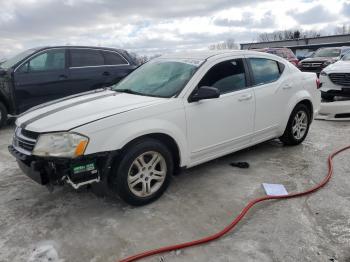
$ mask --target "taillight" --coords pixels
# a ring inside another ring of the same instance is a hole
[[[293,64],[293,65],[298,66],[298,62],[300,62],[296,59],[293,59],[289,61]]]
[[[318,77],[316,79],[316,86],[318,90],[321,86],[321,83]]]

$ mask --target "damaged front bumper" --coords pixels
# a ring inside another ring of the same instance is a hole
[[[51,187],[55,185],[61,185],[65,183],[70,184],[73,188],[77,189],[82,186],[93,183],[99,183],[107,177],[111,169],[113,160],[116,155],[116,152],[106,152],[84,156],[75,159],[40,157],[25,154],[16,149],[12,144],[8,148],[10,153],[15,157],[21,170],[29,177],[33,180],[42,185],[45,185]]]

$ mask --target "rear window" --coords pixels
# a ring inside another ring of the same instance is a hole
[[[71,67],[80,67],[93,66],[97,66],[104,65],[104,58],[102,54],[99,50],[81,49],[71,49],[70,53],[71,63]]]
[[[280,68],[280,66],[278,62],[270,59],[260,58],[251,58],[249,59],[254,78],[254,83],[255,85],[259,85],[268,83],[276,81],[280,76],[284,68]]]
[[[119,54],[115,52],[103,51],[103,53],[105,60],[105,65],[123,65],[128,64],[128,63],[125,58],[120,55]]]

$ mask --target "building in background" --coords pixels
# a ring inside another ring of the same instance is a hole
[[[298,57],[303,57],[308,53],[316,50],[322,47],[333,47],[346,46],[350,46],[350,34],[344,34],[340,35],[322,36],[306,38],[301,38],[289,40],[271,41],[261,42],[243,43],[240,45],[242,50],[267,48],[284,47],[290,48],[296,55]]]

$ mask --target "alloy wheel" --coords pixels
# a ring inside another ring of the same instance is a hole
[[[161,154],[155,151],[149,151],[142,154],[135,159],[132,163],[129,169],[127,179],[128,185],[131,192],[135,195],[139,197],[146,197],[150,196],[159,190],[164,182],[166,177],[167,171],[167,167],[165,159]]]
[[[308,117],[305,111],[299,111],[295,116],[293,121],[292,128],[292,133],[295,139],[299,140],[303,138],[307,130],[308,126]]]

